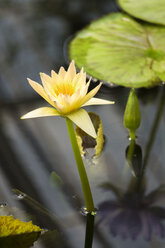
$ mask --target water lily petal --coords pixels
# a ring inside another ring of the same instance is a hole
[[[112,101],[111,101],[98,98],[92,98],[84,104],[83,105],[83,106],[96,105],[100,105],[113,104],[116,102]]]
[[[32,88],[42,97],[50,104],[55,107],[54,102],[53,104],[53,100],[52,102],[51,100],[48,96],[43,87],[38,83],[28,78],[27,79]]]
[[[29,112],[21,117],[21,119],[35,118],[38,117],[52,116],[56,116],[60,115],[56,109],[49,107],[41,107],[43,108],[39,108]]]
[[[76,74],[76,70],[75,65],[73,59],[72,62],[70,64],[68,69],[66,73],[66,78],[71,78],[72,81],[73,79],[74,78]]]
[[[56,108],[59,113],[63,113],[63,114],[71,112],[73,110],[73,106],[69,103],[71,103],[70,98],[71,100],[71,96],[69,95],[67,95],[59,94],[57,98],[57,102],[56,100],[55,103]]]
[[[77,83],[76,87],[84,87],[86,84],[86,72],[83,72],[83,70],[81,70],[80,75],[80,77]]]
[[[55,84],[54,86],[52,78],[48,75],[44,73],[40,73],[41,80],[44,88],[48,95],[52,95],[53,96],[55,95],[54,92],[55,94],[54,89]]]
[[[81,104],[83,105],[87,102],[97,93],[100,88],[102,84],[101,82],[98,86],[97,86],[86,95],[83,100]]]
[[[81,96],[83,96],[83,97],[87,94],[88,90],[91,80],[91,77],[88,82],[83,85],[85,86],[82,86],[81,92]]]
[[[65,116],[70,115],[73,111],[73,115],[75,116],[74,112],[78,110],[82,106],[94,105],[99,104],[109,104],[113,102],[100,99],[92,99],[99,89],[102,83],[101,83],[88,93],[88,88],[90,84],[91,78],[86,84],[86,74],[82,68],[80,72],[76,74],[76,69],[73,61],[72,60],[67,71],[62,67],[59,70],[58,74],[52,70],[51,72],[51,76],[46,75],[45,73],[40,73],[41,79],[43,84],[41,85],[29,79],[29,82],[34,89],[48,102],[53,106],[59,115]]]
[[[53,70],[51,70],[51,78],[52,78],[54,82],[58,82],[61,81],[60,76]]]
[[[96,138],[97,137],[96,132],[93,125],[91,120],[86,110],[82,109],[80,109],[70,114],[66,115],[70,120],[71,120],[86,133],[94,138]]]
[[[58,74],[62,79],[64,79],[66,72],[64,68],[65,67],[60,67]]]

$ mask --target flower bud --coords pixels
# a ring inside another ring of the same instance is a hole
[[[127,102],[124,114],[124,125],[128,130],[129,128],[130,133],[136,132],[134,131],[139,127],[140,123],[140,113],[139,102],[135,92],[135,89],[131,89]]]

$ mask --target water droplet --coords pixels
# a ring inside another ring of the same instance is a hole
[[[77,195],[73,195],[72,197],[73,199],[77,199]]]
[[[80,212],[83,216],[87,216],[88,212],[86,207],[82,207],[80,210]]]
[[[127,136],[129,141],[134,140],[129,136]],[[135,139],[139,138],[137,137],[139,136],[135,136]]]
[[[96,216],[98,211],[95,207],[95,210],[91,212],[91,215],[95,216],[95,214]]]
[[[26,196],[26,194],[24,193],[19,194],[17,195],[17,199],[21,200],[25,198]]]
[[[86,207],[82,207],[80,211],[80,213],[84,216],[88,216],[86,215],[90,214],[94,216],[96,215],[98,210],[95,208],[95,210],[90,213],[91,212],[88,212]]]
[[[112,87],[116,87],[115,84],[111,83],[108,84]]]
[[[0,208],[3,208],[7,206],[7,204],[5,203],[0,203]]]

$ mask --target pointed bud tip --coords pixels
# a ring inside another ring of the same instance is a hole
[[[124,118],[123,123],[126,128],[133,132],[135,132],[135,131],[140,125],[141,120],[139,103],[138,98],[134,89],[131,89],[128,97],[124,113]]]

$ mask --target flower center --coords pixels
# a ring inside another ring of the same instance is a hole
[[[58,96],[60,94],[72,96],[75,92],[76,89],[75,88],[73,85],[66,85],[64,84],[62,85],[58,88],[55,89],[55,94]]]

